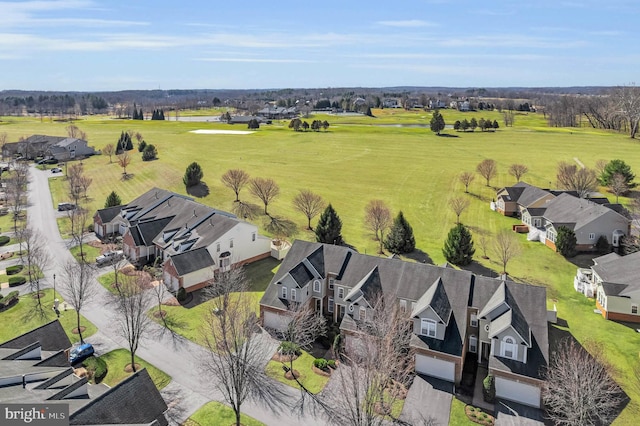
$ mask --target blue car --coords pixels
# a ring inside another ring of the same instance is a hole
[[[94,354],[94,349],[92,345],[88,343],[84,343],[74,348],[70,351],[69,360],[71,364],[74,364],[82,361]]]

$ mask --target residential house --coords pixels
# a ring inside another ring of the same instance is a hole
[[[256,112],[256,116],[262,117],[266,119],[290,119],[296,117],[298,114],[296,107],[279,107],[271,105],[268,105]]]
[[[428,107],[431,109],[439,109],[446,108],[447,106],[446,102],[442,100],[438,99],[437,100],[431,99],[430,101],[429,99]]]
[[[71,348],[71,343],[57,319],[0,345],[0,401],[6,404],[47,404],[52,412],[56,412],[54,406],[68,407],[68,425],[152,425],[163,426],[168,424],[165,414],[168,408],[160,393],[154,384],[146,369],[140,370],[112,387],[102,384],[90,384],[88,378],[79,376],[69,363],[67,351]]]
[[[295,241],[286,257],[270,283],[260,303],[261,324],[270,329],[283,330],[288,324],[287,310],[292,303],[309,303],[332,323],[339,324],[348,351],[365,332],[362,326],[372,315],[374,300],[378,295],[399,305],[413,324],[411,345],[415,352],[415,372],[459,384],[462,378],[462,368],[467,358],[483,366],[496,378],[497,397],[536,407],[541,406],[542,371],[548,362],[546,288],[478,276],[470,272],[389,258],[362,255],[346,247],[299,241]]]
[[[382,104],[383,108],[400,108],[400,106],[397,98],[387,98],[385,99],[384,99]]]
[[[238,219],[235,215],[200,204],[188,197],[158,188],[154,188],[126,205],[98,210],[94,216],[94,229],[97,235],[102,238],[114,234],[122,236],[124,254],[132,262],[138,264],[148,264],[158,259],[163,266],[164,283],[173,291],[183,288],[189,292],[206,286],[216,270],[229,268],[233,264],[240,263],[244,264],[268,257],[271,253],[271,244],[268,238],[258,235],[258,230],[255,225]]]
[[[640,316],[638,310],[640,303],[640,283],[637,278],[640,274],[640,252],[636,252],[622,257],[616,253],[611,253],[593,259],[593,265],[589,268],[579,268],[574,279],[574,287],[579,291],[590,297],[596,297],[596,306],[605,319],[630,322],[640,322]]]
[[[75,138],[40,135],[33,135],[19,142],[7,143],[3,148],[3,155],[7,157],[17,156],[29,159],[34,159],[38,157],[50,157],[64,161],[75,158],[80,158],[96,154],[95,148],[88,146],[87,141]]]
[[[519,182],[511,187],[506,187],[497,191],[495,205],[495,210],[506,216],[522,217],[524,209],[532,209],[530,213],[537,213],[536,209],[545,207],[546,203],[556,196],[546,189],[542,189],[524,182]]]

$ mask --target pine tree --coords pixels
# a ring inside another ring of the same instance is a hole
[[[573,257],[576,253],[576,247],[577,241],[575,233],[572,229],[564,226],[560,226],[557,231],[556,242],[556,247],[557,251],[565,257]]]
[[[412,228],[403,215],[401,210],[398,215],[394,220],[394,222],[384,242],[384,246],[388,251],[397,254],[411,253],[415,248],[415,240]]]
[[[183,182],[187,188],[196,185],[200,183],[203,176],[203,172],[201,166],[197,162],[193,162],[186,168],[185,174],[183,178]]]
[[[139,111],[138,118],[140,120],[144,120],[144,114],[142,109],[141,107]]]
[[[165,117],[164,112],[161,108],[160,110],[159,117],[160,120],[165,120]]]
[[[121,199],[115,191],[112,191],[108,196],[106,199],[104,207],[106,208],[111,207],[118,206],[122,204]]]
[[[430,127],[431,131],[436,132],[437,135],[440,135],[440,133],[445,127],[445,122],[443,117],[440,113],[439,110],[435,110],[431,119],[430,123]]]
[[[458,223],[449,231],[443,250],[443,254],[448,262],[460,266],[464,266],[471,263],[475,250],[471,234],[463,224]]]
[[[340,245],[343,242],[341,234],[342,222],[331,204],[329,204],[321,215],[315,229],[316,239],[319,243],[336,244]]]
[[[144,161],[148,161],[155,160],[157,157],[157,150],[153,144],[147,144],[144,149],[142,155],[142,160]]]

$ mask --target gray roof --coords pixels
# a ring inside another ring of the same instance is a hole
[[[55,145],[59,147],[66,147],[75,143],[80,143],[86,146],[87,142],[85,141],[77,138],[73,138],[67,137],[56,143]]]
[[[626,295],[630,292],[640,289],[640,283],[637,276],[640,275],[640,252],[636,252],[625,256],[620,256],[615,253],[611,253],[594,259],[592,269],[603,282],[603,288],[606,294],[612,296],[622,296]]]
[[[19,336],[0,344],[0,348],[13,349],[22,349],[38,341],[43,351],[59,351],[68,349],[72,346],[71,342],[59,321],[57,319],[34,329]]]
[[[552,194],[548,191],[531,185],[525,184],[526,186],[521,195],[517,200],[518,204],[522,206],[527,207],[537,201]]]
[[[412,313],[412,317],[416,317],[428,307],[430,307],[442,321],[444,324],[448,324],[452,310],[450,303],[441,278],[438,278],[434,284],[429,287],[418,301]]]
[[[556,228],[561,225],[569,227],[573,224],[573,229],[579,229],[589,223],[603,216],[607,215],[611,217],[611,220],[619,221],[626,231],[626,226],[628,219],[611,209],[603,205],[598,204],[585,199],[578,198],[568,194],[563,193],[549,202],[544,217],[549,221],[553,223]]]
[[[377,266],[372,270],[355,285],[345,297],[346,302],[357,302],[362,296],[370,306],[374,305],[376,297],[384,295],[383,294],[378,268]]]
[[[119,205],[120,206],[115,206],[97,210],[97,214],[104,225],[105,224],[111,222],[114,218],[118,216],[123,206]]]
[[[179,276],[182,276],[195,271],[214,266],[215,262],[206,248],[202,248],[171,256],[171,260],[173,263]]]

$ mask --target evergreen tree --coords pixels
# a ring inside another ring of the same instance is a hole
[[[440,135],[440,133],[445,127],[445,122],[443,117],[440,113],[439,110],[435,110],[431,119],[430,124],[430,129],[438,135]]]
[[[251,119],[248,123],[248,129],[259,129],[259,123],[257,119]]]
[[[154,109],[152,113],[151,121],[152,120],[157,120],[158,118],[158,113],[156,109]]]
[[[124,151],[132,150],[133,148],[133,144],[131,139],[131,135],[127,132],[122,131],[117,144],[116,150],[116,154],[122,153]]]
[[[497,129],[499,128],[499,124],[496,119],[495,121],[494,119],[493,124],[493,129]]]
[[[460,120],[456,120],[453,126],[453,128],[455,131],[459,131],[461,127],[461,123]]]
[[[485,131],[486,127],[486,123],[484,118],[480,118],[478,121],[478,127],[482,130],[480,131]]]
[[[144,114],[142,108],[140,108],[138,115],[138,119],[140,120],[144,120]]]
[[[342,222],[331,204],[329,204],[321,215],[315,229],[316,239],[318,242],[330,244],[336,244],[340,245],[343,241],[341,236]]]
[[[147,145],[145,141],[143,139],[138,145],[138,151],[142,153]]]
[[[142,160],[145,161],[149,161],[157,159],[157,150],[153,144],[147,144],[144,149],[142,155]]]
[[[134,106],[132,117],[133,120],[137,120],[138,118],[138,113],[136,108]]]
[[[478,123],[476,119],[475,118],[471,118],[470,123],[470,127],[472,131],[476,131],[474,130],[478,127]]]
[[[186,168],[185,174],[183,178],[183,182],[187,188],[196,185],[200,183],[203,177],[203,172],[201,166],[197,162],[193,162]]]
[[[404,217],[402,211],[400,211],[384,241],[384,246],[388,251],[397,254],[411,253],[415,248],[415,240],[412,228],[408,222]]]
[[[442,251],[447,261],[455,265],[464,266],[471,263],[475,252],[474,246],[471,234],[463,224],[459,223],[449,230],[449,232]]]
[[[556,247],[557,251],[565,257],[573,257],[576,253],[576,247],[577,241],[575,233],[573,230],[564,226],[560,226],[558,229],[556,239]]]
[[[366,116],[373,117],[373,115],[370,107],[368,106],[365,113]]]
[[[463,119],[461,123],[461,129],[466,132],[469,129],[470,125],[469,121],[467,119]]]
[[[165,119],[165,117],[163,109],[160,109],[159,118],[159,119],[164,121]]]
[[[628,188],[633,188],[637,185],[633,181],[635,176],[632,172],[631,167],[622,160],[618,159],[614,159],[607,164],[598,179],[602,186],[608,186],[612,180],[614,175],[618,174],[622,175],[626,184]]]
[[[106,208],[111,207],[118,206],[122,204],[121,199],[115,191],[112,191],[108,196],[106,199],[104,207]]]

